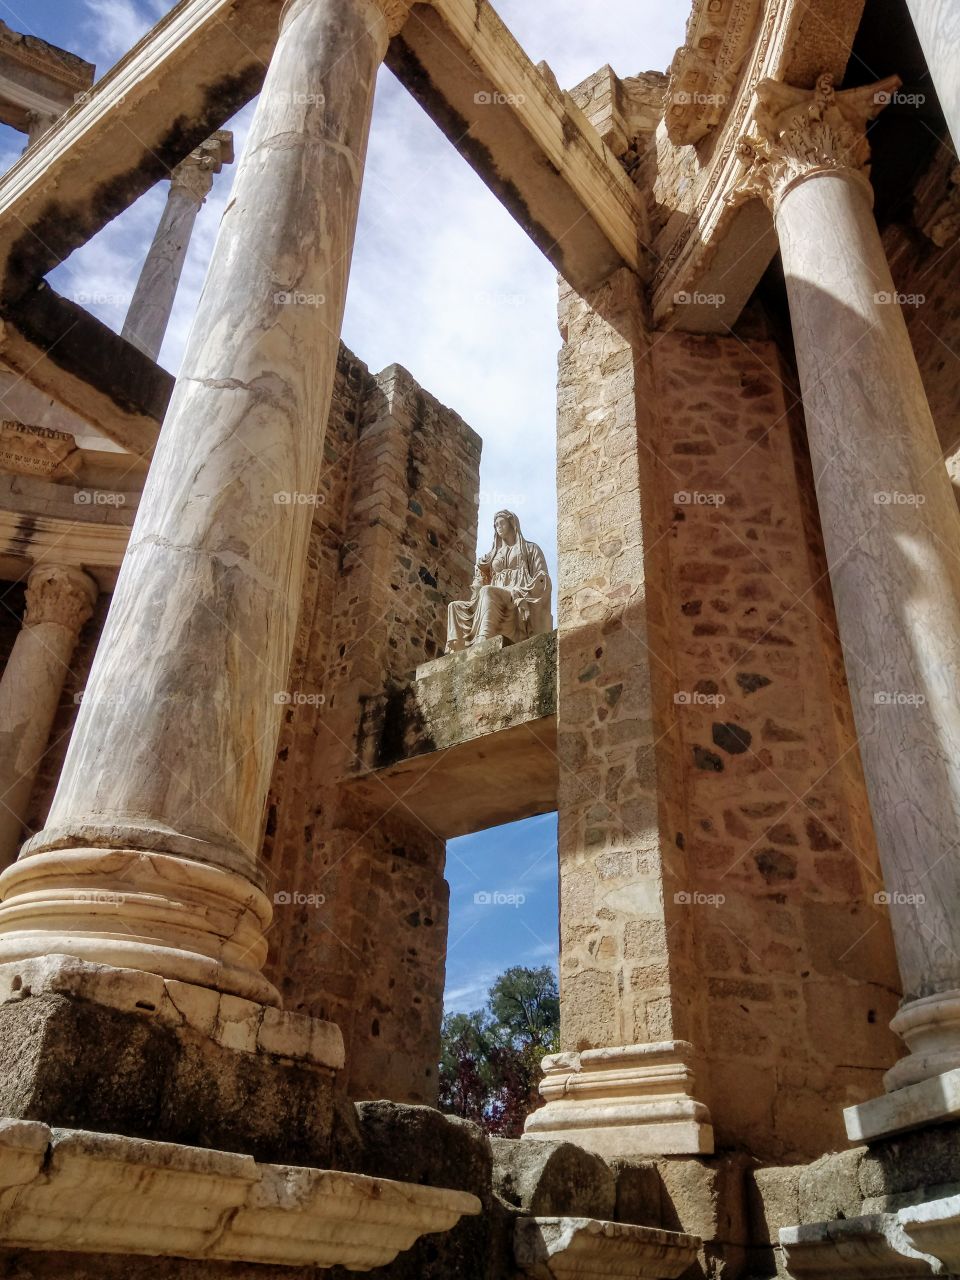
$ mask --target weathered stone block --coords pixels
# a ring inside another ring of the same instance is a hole
[[[617,1197],[617,1176],[603,1159],[570,1143],[521,1141],[492,1137],[494,1190],[509,1203],[537,1217],[574,1216],[601,1219],[614,1219]]]
[[[191,1027],[171,1028],[145,1013],[125,1011],[51,992],[0,1005],[0,1114],[64,1127],[105,1132],[248,1154],[264,1162],[329,1166],[334,1080],[334,1071],[269,1053],[233,1050],[215,1042]]]
[[[428,1108],[381,1101],[356,1104],[360,1136],[359,1165],[350,1171],[423,1185],[470,1192],[482,1200],[482,1216],[463,1221],[441,1236],[425,1237],[390,1266],[368,1273],[376,1280],[496,1280],[513,1275],[512,1238],[516,1214],[493,1192],[493,1155],[489,1138],[475,1125]],[[349,1280],[351,1273],[335,1268],[330,1273],[330,1280]]]

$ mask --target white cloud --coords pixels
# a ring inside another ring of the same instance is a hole
[[[130,49],[171,6],[163,0],[83,0],[86,11],[83,27],[92,47],[82,51],[82,56],[96,63],[100,75]]]

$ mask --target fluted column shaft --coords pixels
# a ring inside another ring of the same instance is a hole
[[[260,972],[271,911],[258,861],[265,799],[273,765],[300,599],[312,506],[277,496],[315,490],[333,384],[376,76],[390,32],[379,0],[290,0],[200,302],[48,824],[0,880],[0,961],[59,950],[104,963],[144,969],[266,1002],[279,1000]],[[95,901],[77,902],[76,888],[109,889]],[[108,695],[123,690],[122,714],[115,714]],[[120,895],[117,907],[98,899]],[[396,0],[382,0],[394,17]]]
[[[920,375],[872,212],[865,124],[897,82],[838,94],[823,80],[814,93],[766,83],[759,88],[759,135],[745,149],[755,163],[746,187],[766,197],[773,210],[781,248],[822,527],[851,695],[904,989],[904,1003],[892,1023],[914,1052],[887,1075],[887,1088],[895,1088],[960,1064],[960,749],[960,520]]]
[[[25,616],[0,681],[0,869],[9,865],[16,858],[36,775],[47,745],[81,629],[91,615],[99,591],[96,582],[83,571],[67,566],[39,565],[30,572],[27,583]]]

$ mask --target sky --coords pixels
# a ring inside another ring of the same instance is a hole
[[[517,511],[525,536],[543,546],[556,581],[555,413],[556,364],[560,341],[556,320],[556,277],[551,266],[386,68],[380,72],[342,340],[375,372],[394,362],[404,365],[427,390],[459,413],[484,438],[479,536],[484,550],[492,539],[492,516],[502,506]],[[508,965],[557,963],[556,819],[553,815],[449,842],[448,863],[452,907],[447,982],[449,1008],[477,1008],[492,980]],[[621,76],[667,69],[684,32],[690,0],[495,0],[495,8],[535,62],[547,59],[563,87],[573,86],[608,61]],[[42,37],[93,62],[100,76],[172,6],[165,0],[0,0],[0,18],[16,30]],[[118,331],[166,198],[158,186],[50,275],[51,283]],[[219,176],[198,222],[160,363],[176,374],[236,166]],[[21,136],[0,127],[0,167],[11,164],[24,144]],[[232,121],[239,156],[253,110],[252,104]]]

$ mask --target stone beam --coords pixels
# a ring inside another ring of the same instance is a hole
[[[182,0],[4,176],[0,184],[0,267],[4,300],[21,296],[53,268],[161,179],[259,92],[278,34],[282,0]]]
[[[172,376],[82,307],[60,296],[44,282],[14,305],[0,308],[0,360],[126,449],[141,458],[151,457],[174,385]]]
[[[535,66],[486,0],[435,0],[434,5],[418,4],[388,53],[387,64],[557,269],[578,290],[590,289],[623,265],[643,273],[647,229],[646,202],[571,96],[561,91],[549,68]]]
[[[552,633],[512,646],[495,639],[419,667],[416,680],[364,702],[356,772],[348,782],[348,788],[377,810],[416,819],[438,836],[450,838],[557,809],[558,759],[556,753],[556,635]]]
[[[16,299],[170,171],[259,91],[276,39],[283,0],[183,0],[0,180],[0,297]],[[590,123],[548,73],[536,68],[485,0],[436,0],[435,6],[419,4],[389,54],[391,67],[558,269],[578,288],[586,288],[623,264],[640,270],[646,225],[645,202]]]

